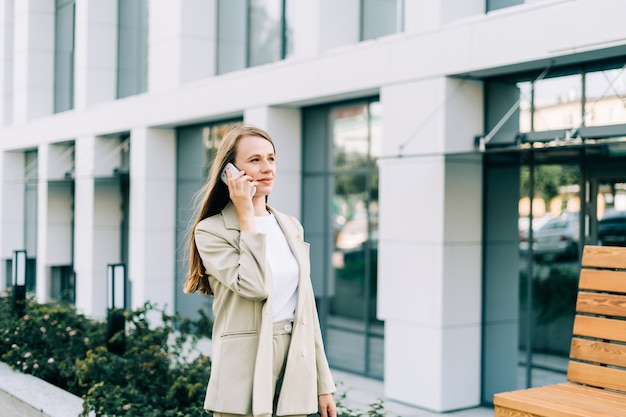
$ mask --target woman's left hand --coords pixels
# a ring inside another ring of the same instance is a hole
[[[337,410],[335,402],[332,394],[323,394],[318,396],[318,399],[321,417],[337,417]]]

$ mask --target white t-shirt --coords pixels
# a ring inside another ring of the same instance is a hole
[[[289,320],[293,322],[297,300],[297,293],[299,277],[299,266],[296,259],[289,246],[285,236],[273,214],[266,216],[255,217],[255,223],[258,232],[266,234],[266,252],[272,275],[273,281],[273,291],[272,295],[273,301],[273,322],[277,322]]]

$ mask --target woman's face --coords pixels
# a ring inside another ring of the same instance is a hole
[[[273,145],[267,140],[261,137],[255,136],[245,136],[238,140],[234,165],[257,182],[255,197],[268,195],[271,193],[276,172],[275,157]]]

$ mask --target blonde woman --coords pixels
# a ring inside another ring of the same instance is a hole
[[[215,416],[304,416],[316,412],[325,417],[335,417],[337,413],[333,395],[335,387],[324,350],[310,277],[309,245],[303,241],[303,228],[295,218],[277,211],[266,204],[276,177],[276,153],[273,141],[267,132],[253,126],[238,124],[221,141],[207,182],[201,192],[204,196],[190,238],[190,267],[184,289],[188,293],[197,292],[214,296],[213,307],[214,317],[212,367],[205,400],[204,408]],[[228,162],[237,168],[226,169]]]

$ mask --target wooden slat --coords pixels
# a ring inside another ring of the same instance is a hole
[[[626,295],[620,295],[600,293],[593,293],[581,291],[578,294],[576,306],[576,311],[581,312],[602,315],[622,317],[626,317]]]
[[[570,361],[568,367],[567,379],[570,381],[597,387],[621,391],[626,393],[626,371],[602,366],[598,366],[580,362]]]
[[[626,396],[621,393],[606,390],[582,385],[575,383],[566,382],[552,385],[553,389],[562,391],[570,395],[575,396],[584,395],[591,399],[607,402],[613,404],[626,411]]]
[[[588,290],[626,293],[626,272],[622,271],[587,269],[582,269],[580,275],[579,288]]]
[[[626,343],[626,321],[624,320],[606,318],[600,317],[577,315],[574,322],[573,331],[574,335],[598,338],[608,340],[612,340]]]
[[[562,390],[558,388],[559,383],[537,389],[532,395],[533,399],[539,399],[557,404],[561,407],[570,406],[577,410],[584,410],[584,415],[588,416],[598,414],[602,415],[621,416],[626,416],[626,410],[624,407],[626,401],[622,401],[617,403],[610,401],[605,401],[605,397],[602,394],[603,390],[596,389],[595,391],[589,391],[577,389],[573,384],[570,390]]]
[[[581,265],[584,267],[593,267],[617,269],[626,269],[626,248],[622,247],[604,246],[592,246],[588,245],[584,247]]]
[[[522,414],[502,413],[503,416],[512,415],[530,415],[556,417],[626,417],[626,410],[622,404],[611,402],[599,401],[582,391],[575,394],[554,389],[555,385],[497,394],[494,397],[494,406],[507,410],[514,410]]]
[[[574,337],[572,339],[570,351],[570,358],[591,362],[622,367],[626,367],[626,345],[591,340]]]
[[[494,406],[494,417],[543,417],[536,414],[532,414],[528,413],[499,406]]]

